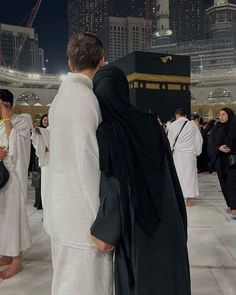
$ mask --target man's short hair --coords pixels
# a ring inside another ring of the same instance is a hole
[[[199,119],[200,121],[200,116],[198,114],[194,113],[191,115],[191,119],[194,120]]]
[[[98,66],[99,62],[104,55],[104,51],[102,42],[101,41],[96,35],[89,33],[82,33],[80,34],[72,37],[68,44],[67,52],[68,58],[72,61],[73,67],[74,65],[76,69],[80,71],[88,69],[94,69]]]
[[[4,103],[5,102],[9,103],[11,107],[13,106],[14,98],[13,94],[8,90],[6,89],[0,89],[0,101],[1,99]]]
[[[186,113],[184,109],[180,108],[178,108],[177,110],[176,108],[175,115],[178,115],[183,117],[186,116]]]

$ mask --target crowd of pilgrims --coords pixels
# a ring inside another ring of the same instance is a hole
[[[118,275],[117,290],[122,294],[123,290],[129,289],[133,281],[137,280],[139,290],[147,286],[144,281],[149,279],[150,287],[155,285],[155,276],[150,279],[147,270],[151,266],[152,271],[155,272],[157,262],[158,268],[166,269],[167,260],[174,260],[173,267],[167,271],[180,273],[178,289],[175,294],[190,294],[189,283],[188,257],[184,242],[177,245],[173,243],[174,239],[186,239],[187,233],[187,225],[185,208],[183,197],[192,199],[199,195],[195,178],[193,192],[181,182],[181,169],[198,173],[212,173],[216,171],[227,206],[227,213],[236,221],[236,165],[235,161],[236,149],[236,118],[234,112],[228,108],[223,108],[219,113],[219,118],[204,122],[200,116],[194,113],[190,121],[186,118],[184,110],[178,109],[175,120],[162,124],[152,116],[147,119],[140,113],[133,112],[133,107],[127,104],[128,90],[126,79],[120,71],[116,69],[110,69],[110,76],[115,75],[127,86],[124,92],[116,94],[124,97],[119,104],[112,101],[105,104],[102,96],[116,96],[114,90],[107,87],[104,94],[104,86],[101,82],[106,81],[106,72],[100,71],[95,78],[95,95],[104,103],[100,105],[104,120],[97,131],[102,178],[100,191],[104,192],[100,197],[100,203],[109,207],[109,201],[102,198],[109,193],[117,198],[123,215],[119,221],[117,214],[112,206],[111,213],[113,220],[111,226],[116,226],[113,234],[107,237],[100,229],[104,207],[100,208],[96,219],[91,229],[92,234],[116,246],[116,255],[121,262],[116,262],[116,271]],[[0,274],[1,279],[8,279],[22,269],[22,252],[31,246],[31,241],[28,223],[23,214],[18,214],[26,209],[23,204],[25,201],[21,189],[27,190],[25,179],[18,179],[29,159],[29,138],[31,129],[31,157],[28,172],[32,180],[31,184],[35,189],[35,201],[34,205],[37,209],[42,210],[42,198],[45,194],[48,169],[47,165],[50,151],[48,135],[48,114],[43,115],[38,125],[32,129],[29,117],[24,115],[11,115],[12,98],[11,93],[5,90],[0,90],[1,108],[0,139],[1,148],[5,151],[8,144],[8,154],[1,151],[0,156],[10,172],[10,180],[0,191],[0,265],[8,265]],[[121,228],[134,213],[130,208],[133,197],[129,187],[134,182],[137,190],[143,191],[142,197],[134,204],[138,217],[138,222],[134,221],[123,232]],[[196,145],[192,156],[193,160],[193,165],[181,160],[182,167],[178,167],[178,144],[182,150],[189,149],[188,145]],[[142,268],[137,270],[132,263],[133,252],[138,253],[145,253],[140,261]],[[169,277],[164,274],[158,274],[163,286],[169,286]],[[147,202],[147,187],[152,188],[154,195],[159,197]],[[5,210],[11,210],[15,207],[15,220],[8,217],[4,219]],[[122,113],[116,126],[109,123],[112,117]],[[119,132],[119,136],[124,139],[122,149],[114,131],[114,126]],[[136,245],[132,244],[130,234],[135,226]],[[17,206],[11,196],[15,194],[20,194],[20,200]],[[23,224],[23,229],[20,233],[15,230],[19,221]],[[145,147],[137,141],[138,135],[145,139]],[[119,124],[129,126],[125,132],[121,129]],[[165,173],[161,169],[156,170],[154,164],[158,167],[166,166]],[[183,228],[176,217],[179,213],[183,223]],[[107,108],[113,109],[106,121]],[[134,165],[138,163],[133,171],[129,171],[129,165]],[[148,161],[148,157],[153,158],[153,168]],[[117,157],[121,159],[124,155],[126,161],[117,162]],[[159,218],[169,215],[161,224]],[[163,249],[162,244],[168,244],[169,250]],[[158,137],[154,129],[155,124],[159,131]],[[129,137],[130,143],[126,145],[125,138]],[[118,235],[123,236],[117,245]],[[170,195],[175,195],[175,201],[171,200]],[[159,223],[159,231],[153,230]],[[7,128],[16,130],[12,134]],[[175,236],[173,241],[168,232]],[[7,125],[11,117],[11,126]],[[146,294],[146,289],[139,294]],[[179,179],[182,190],[177,179],[177,174]],[[194,203],[186,203],[191,207]],[[161,205],[162,213],[158,212]],[[127,203],[121,200],[129,199]],[[174,268],[179,264],[179,270]],[[144,182],[149,183],[146,188]],[[190,137],[196,140],[191,142]],[[141,277],[140,282],[136,277]],[[109,136],[109,144],[106,144]]]
[[[196,169],[197,173],[211,173],[216,172],[218,177],[222,192],[227,206],[226,213],[231,215],[232,220],[236,220],[236,185],[235,181],[236,177],[236,117],[234,111],[229,108],[224,108],[219,111],[219,116],[206,122],[197,113],[193,113],[191,117],[192,122],[197,126],[200,132],[202,140],[202,144],[201,151],[197,156]],[[186,164],[183,165],[176,163],[176,168],[178,172],[178,165],[186,167]],[[165,126],[168,134],[169,121]],[[181,175],[178,173],[179,179],[181,184]],[[185,187],[181,185],[183,192]],[[175,156],[173,152],[173,156],[175,160]],[[188,179],[185,183],[189,183]],[[198,196],[198,192],[195,196]]]
[[[233,178],[236,177],[233,173],[235,170],[229,167],[227,153],[226,154],[222,152],[219,154],[216,150],[216,146],[220,147],[221,143],[229,146],[229,135],[223,131],[218,131],[222,129],[231,130],[234,130],[233,123],[229,123],[234,121],[234,113],[231,109],[225,108],[220,111],[220,115],[226,113],[228,117],[228,121],[223,123],[224,125],[216,118],[205,122],[202,117],[195,113],[191,113],[191,121],[196,125],[200,132],[203,141],[200,143],[201,151],[197,157],[196,168],[198,173],[210,173],[217,172],[219,180],[226,203],[228,207],[226,211],[229,213],[236,208],[236,198],[234,198],[234,192],[236,188],[233,188],[234,184]],[[35,199],[34,206],[38,210],[42,210],[42,195],[41,189],[45,187],[44,182],[42,185],[42,178],[41,167],[45,169],[43,165],[40,165],[39,158],[40,156],[39,145],[37,141],[37,137],[34,132],[32,136],[30,164],[28,170],[31,180],[31,185],[35,190]],[[48,128],[48,114],[44,114],[33,124],[41,128]],[[168,135],[168,126],[177,119],[173,119],[165,123],[160,122],[164,129],[166,134]],[[39,128],[35,128],[36,132],[41,135]],[[222,126],[226,126],[226,125],[231,127],[223,128]],[[236,143],[230,143],[233,147]],[[192,196],[193,198],[198,196],[198,194]],[[228,192],[232,189],[232,193]],[[45,173],[43,173],[44,177],[45,180]],[[214,129],[213,134],[211,131]],[[220,125],[221,129],[218,129]],[[226,138],[222,138],[223,135]]]

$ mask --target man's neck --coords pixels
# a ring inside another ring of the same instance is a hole
[[[84,75],[88,77],[89,77],[92,81],[96,73],[96,70],[86,69],[88,70],[78,71],[74,71],[74,73],[79,73]]]
[[[188,119],[184,116],[178,116],[177,115],[176,120],[183,119]]]

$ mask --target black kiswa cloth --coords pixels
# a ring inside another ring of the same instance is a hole
[[[125,75],[118,67],[108,65],[101,68],[97,73],[94,79],[94,92],[98,99],[103,119],[103,121],[98,128],[97,132],[100,160],[100,169],[108,176],[116,177],[122,183],[129,185],[131,188],[131,200],[134,207],[136,219],[147,235],[151,235],[153,231],[157,228],[161,218],[161,210],[164,167],[163,163],[164,159],[164,145],[160,130],[161,127],[157,121],[154,115],[142,112],[131,105],[129,101],[129,87],[127,79]],[[105,143],[109,140],[109,144]]]

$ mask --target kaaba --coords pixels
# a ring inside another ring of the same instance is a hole
[[[146,112],[157,113],[162,121],[165,122],[174,117],[174,111],[178,108],[184,108],[188,116],[190,116],[191,99],[190,84],[190,56],[185,56],[164,54],[145,52],[136,51],[128,55],[115,61],[112,64],[116,65],[124,71],[128,78],[130,89],[130,101],[134,106],[143,110]]]

